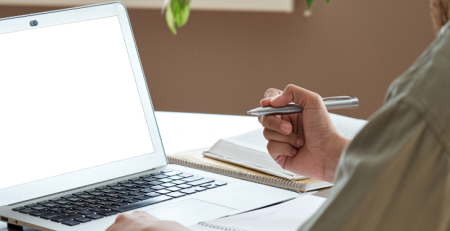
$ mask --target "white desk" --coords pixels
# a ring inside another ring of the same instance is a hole
[[[237,135],[259,128],[261,126],[256,117],[244,116],[217,115],[209,114],[186,113],[168,112],[156,112],[156,117],[166,153],[173,153],[208,147],[212,146],[218,139]],[[6,231],[8,230],[5,223],[0,222],[0,231]],[[30,231],[33,229],[25,229],[24,230]]]

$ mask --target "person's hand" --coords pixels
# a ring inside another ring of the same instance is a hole
[[[301,175],[330,182],[333,182],[334,175],[339,159],[344,148],[351,141],[343,137],[336,131],[321,97],[315,93],[294,85],[288,85],[283,92],[276,89],[270,89],[266,91],[265,97],[261,102],[262,107],[270,106],[275,107],[280,107],[285,106],[292,102],[301,105],[304,109],[302,113],[285,115],[269,116],[260,116],[259,120],[264,127],[264,135],[268,142],[267,148],[271,156],[282,168]]]
[[[142,211],[136,211],[130,214],[120,214],[116,219],[115,223],[109,227],[106,231],[170,231],[188,231],[190,230],[183,226],[178,223],[171,221],[162,221],[152,216],[146,212]]]
[[[443,25],[445,25],[450,19],[450,0],[430,0],[430,2],[431,14],[435,31],[436,37],[439,33],[439,32]]]

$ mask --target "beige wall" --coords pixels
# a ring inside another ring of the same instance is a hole
[[[350,0],[333,0],[328,7],[320,0],[315,4],[312,18],[303,18],[304,1],[299,1],[293,14],[270,13],[218,12],[194,11],[187,25],[179,30],[178,36],[173,36],[165,24],[165,19],[158,10],[129,10],[131,20],[141,58],[154,104],[156,110],[194,112],[224,114],[245,114],[248,109],[257,107],[260,99],[267,88],[271,87],[284,88],[287,84],[292,83],[317,92],[323,96],[348,95],[359,97],[361,107],[356,110],[342,110],[333,112],[359,118],[367,118],[382,105],[384,95],[390,83],[410,65],[430,43],[434,38],[428,7],[428,0],[382,0],[372,1]],[[55,9],[57,8],[0,6],[0,17],[4,17]]]

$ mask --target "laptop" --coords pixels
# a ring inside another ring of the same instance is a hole
[[[147,86],[125,6],[121,3],[116,2],[0,19],[0,26],[0,141],[1,162],[0,167],[0,220],[10,224],[42,230],[104,230],[114,222],[118,214],[142,210],[162,219],[173,220],[188,226],[203,221],[239,213],[295,198],[296,193],[181,166],[168,164],[159,132]]]

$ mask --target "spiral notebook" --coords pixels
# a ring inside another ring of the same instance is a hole
[[[327,199],[310,195],[304,195],[293,200],[269,207],[245,213],[227,217],[213,220],[200,222],[201,223],[188,227],[192,231],[213,231],[217,230],[234,231],[295,231],[324,204]]]
[[[197,169],[223,175],[249,181],[266,185],[298,192],[304,192],[327,187],[331,186],[333,184],[326,182],[309,178],[294,181],[292,180],[288,180],[261,172],[250,169],[240,166],[210,158],[202,155],[204,151],[208,150],[208,148],[201,149],[166,155],[170,164],[175,164]]]
[[[206,148],[192,151],[168,155],[169,163],[181,165],[206,171],[250,181],[284,189],[300,192],[304,192],[331,186],[333,184],[330,183],[304,177],[283,169],[271,158],[266,148],[267,142],[263,136],[262,128],[236,136],[219,140],[209,149]],[[367,122],[367,121],[334,114],[330,113],[330,116],[337,130],[341,135],[350,139],[354,137],[357,133]]]

